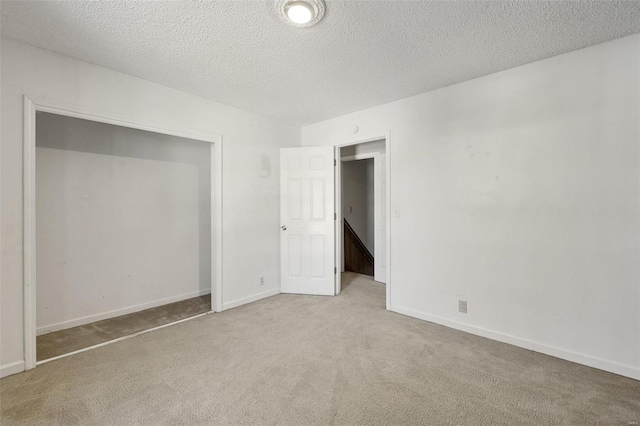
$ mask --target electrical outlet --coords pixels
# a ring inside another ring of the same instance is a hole
[[[265,282],[265,277],[263,276],[261,277],[260,278],[260,284],[258,285],[263,286]]]
[[[467,313],[467,301],[459,300],[459,312],[462,313]]]

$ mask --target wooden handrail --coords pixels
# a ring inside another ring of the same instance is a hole
[[[349,223],[343,219],[344,225],[345,236],[344,240],[345,244],[344,248],[345,252],[345,270],[370,275],[374,275],[374,258],[362,241],[355,232]]]
[[[356,242],[365,253],[369,260],[372,262],[374,261],[374,257],[370,252],[366,246],[359,237],[355,231],[345,218],[343,219],[346,226],[346,229],[353,235],[354,239]]]

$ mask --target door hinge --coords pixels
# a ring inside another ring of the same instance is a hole
[[[337,220],[337,213],[334,212],[334,221]]]
[[[334,274],[337,274],[337,267],[334,267]]]
[[[337,166],[337,161],[338,160],[334,159],[334,167]]]

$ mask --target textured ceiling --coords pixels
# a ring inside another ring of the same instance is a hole
[[[416,1],[327,1],[327,14],[317,26],[301,29],[287,26],[280,21],[273,8],[273,1],[191,1],[180,2],[121,1],[2,1],[2,35],[66,55],[271,117],[303,125],[417,94],[634,33],[640,32],[640,1]]]

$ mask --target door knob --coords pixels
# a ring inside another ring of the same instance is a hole
[[[286,225],[285,225],[281,227],[284,232],[287,228]]]

